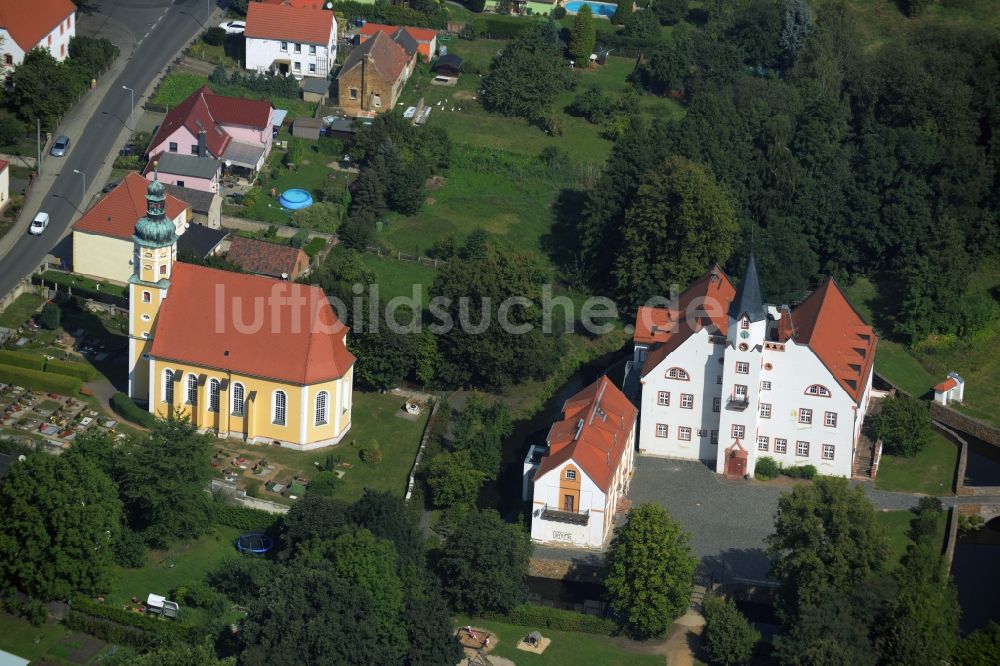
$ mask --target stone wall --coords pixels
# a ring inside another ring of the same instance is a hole
[[[1000,429],[950,408],[931,401],[930,409],[931,417],[955,429],[973,436],[991,445],[1000,447]]]

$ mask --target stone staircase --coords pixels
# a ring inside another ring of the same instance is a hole
[[[854,458],[852,473],[852,478],[856,480],[865,481],[871,481],[874,477],[873,473],[874,463],[874,459],[876,454],[877,444],[873,442],[866,436],[862,434],[858,442]]]

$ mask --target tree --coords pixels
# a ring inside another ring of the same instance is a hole
[[[307,235],[309,230],[319,231],[327,233],[336,233],[345,214],[345,206],[341,203],[324,200],[293,213],[292,218],[294,225],[300,227],[299,233],[305,232]]]
[[[65,599],[74,592],[93,593],[105,589],[112,560],[112,549],[120,529],[122,508],[112,481],[92,463],[84,459],[36,454],[21,462],[14,462],[0,486],[0,562],[0,583],[7,591],[18,591],[38,599]]]
[[[407,627],[408,639],[408,646],[404,662],[405,666],[448,666],[459,663],[463,657],[462,648],[454,632],[451,618],[447,606],[434,586],[426,585],[424,593],[408,597],[404,604],[402,623]]]
[[[478,13],[482,13],[485,8],[486,0],[469,0],[469,9],[473,12]]]
[[[207,583],[217,591],[237,603],[243,605],[249,604],[275,575],[275,565],[269,561],[264,559],[251,557],[237,557],[224,560],[212,571],[207,576]]]
[[[924,404],[904,394],[899,394],[883,399],[880,410],[875,416],[875,436],[882,440],[887,453],[907,457],[913,457],[928,444],[932,436],[931,421],[929,413]]]
[[[569,54],[579,67],[588,67],[590,63],[590,57],[593,52],[596,39],[596,28],[590,5],[583,4],[580,8],[573,21],[569,46]]]
[[[933,0],[899,0],[898,4],[907,16],[911,17],[915,17],[919,15],[929,6],[935,1]]]
[[[847,479],[820,476],[808,485],[797,486],[789,493],[782,494],[779,501],[774,533],[767,537],[768,551],[774,559],[771,575],[780,583],[777,605],[779,614],[786,626],[794,623],[802,608],[817,605],[832,591],[845,591],[851,586],[870,579],[880,572],[888,556],[888,542],[876,520],[873,507],[861,488],[851,489]]]
[[[226,85],[229,81],[229,76],[224,66],[221,63],[216,65],[209,77],[209,81],[221,85]]]
[[[689,0],[652,0],[649,7],[663,25],[674,25],[686,17],[688,13]]]
[[[977,666],[983,664],[1000,663],[1000,625],[990,621],[986,627],[973,632],[959,641],[955,649],[951,663],[957,666]]]
[[[460,521],[445,545],[438,566],[443,591],[454,609],[475,615],[490,611],[504,613],[523,601],[527,593],[525,581],[528,569],[528,561],[532,550],[529,537],[522,526],[505,523],[495,510],[481,512],[471,511]]]
[[[633,0],[618,0],[616,12],[611,18],[611,22],[620,25],[624,24],[628,18],[632,14]]]
[[[339,480],[335,472],[331,471],[320,471],[315,474],[310,481],[308,490],[309,494],[325,497],[331,497],[339,484]]]
[[[751,658],[755,645],[761,640],[761,635],[738,609],[732,599],[726,599],[713,595],[707,595],[703,602],[703,612],[706,622],[703,640],[705,648],[713,663],[721,664],[727,666],[747,663]]]
[[[622,34],[630,39],[643,40],[659,40],[661,33],[661,25],[657,15],[648,10],[631,13],[626,19],[623,24]]]
[[[632,636],[646,638],[662,635],[670,625],[688,606],[693,588],[694,573],[697,562],[690,549],[690,537],[661,505],[647,503],[634,508],[629,512],[627,521],[616,533],[607,553],[605,584],[608,590],[612,612],[623,629]]]
[[[650,50],[647,60],[639,65],[630,79],[640,84],[649,91],[659,95],[665,95],[675,91],[684,91],[686,78],[690,76],[693,64],[692,47],[688,32],[680,25],[668,38],[658,43]]]
[[[542,22],[535,22],[507,45],[492,61],[489,72],[482,78],[483,90],[482,100],[486,109],[510,116],[519,116],[532,120],[544,117],[559,93],[572,85],[572,80],[563,60],[558,40],[558,32]]]
[[[422,565],[424,553],[423,539],[402,498],[389,492],[366,489],[363,495],[348,509],[348,517],[351,522],[370,531],[375,536],[392,542],[401,562],[417,563]]]
[[[177,642],[157,647],[147,652],[139,652],[131,648],[119,648],[102,658],[101,663],[107,666],[236,666],[236,657],[217,658],[215,646],[208,639],[204,643],[193,645]]]
[[[513,430],[512,420],[505,404],[498,402],[487,403],[482,394],[475,392],[470,394],[458,417],[455,429],[453,448],[458,451],[466,450],[470,452],[470,461],[475,469],[481,471],[489,481],[495,479],[500,470],[503,443]]]
[[[214,46],[219,46],[223,45],[226,39],[226,33],[224,29],[218,26],[214,26],[209,28],[203,33],[202,38],[206,44]]]
[[[307,493],[305,497],[298,501],[285,516],[283,523],[283,539],[288,549],[293,552],[302,544],[313,539],[328,540],[339,534],[348,523],[347,515],[348,505],[343,502]]]
[[[732,253],[737,227],[734,210],[726,190],[717,183],[712,173],[704,167],[684,158],[672,157],[657,170],[646,174],[630,208],[626,211],[621,253],[615,263],[614,276],[618,292],[634,302],[641,302],[650,296],[667,294],[672,283],[687,284],[715,262],[724,263]]]
[[[13,144],[21,140],[25,135],[25,125],[13,115],[4,111],[0,111],[0,144],[5,145]]]
[[[426,480],[431,493],[431,501],[435,507],[445,509],[457,506],[470,506],[474,504],[482,485],[486,479],[486,474],[472,466],[470,451],[459,451],[457,452],[445,452],[433,457],[426,467]]]
[[[12,73],[13,88],[8,94],[9,108],[16,111],[23,120],[33,122],[37,118],[41,118],[43,128],[52,128],[76,95],[76,89],[66,72],[66,66],[58,62],[47,49],[35,48],[28,52],[20,65]]]
[[[42,324],[46,329],[53,330],[59,328],[61,319],[61,309],[54,303],[49,302],[43,306],[41,314],[41,320]]]
[[[785,10],[784,19],[784,26],[780,39],[780,46],[784,50],[786,59],[789,65],[793,64],[797,55],[805,45],[807,39],[812,31],[812,16],[807,0],[788,0]]]
[[[208,527],[210,520],[210,506],[204,490],[213,474],[209,461],[211,454],[211,436],[197,432],[192,424],[179,420],[158,420],[149,433],[133,436],[121,447],[115,467],[115,475],[128,526],[141,535],[151,545],[162,547],[174,539],[191,538],[200,534]]]

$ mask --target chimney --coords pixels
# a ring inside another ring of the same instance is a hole
[[[198,138],[198,157],[207,157],[206,133],[203,129],[199,131]]]

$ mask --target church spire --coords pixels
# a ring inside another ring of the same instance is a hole
[[[745,316],[752,322],[765,321],[767,314],[767,309],[764,303],[759,281],[754,254],[751,251],[744,276],[738,287],[735,297],[730,306],[729,317],[734,320],[738,320]]]

